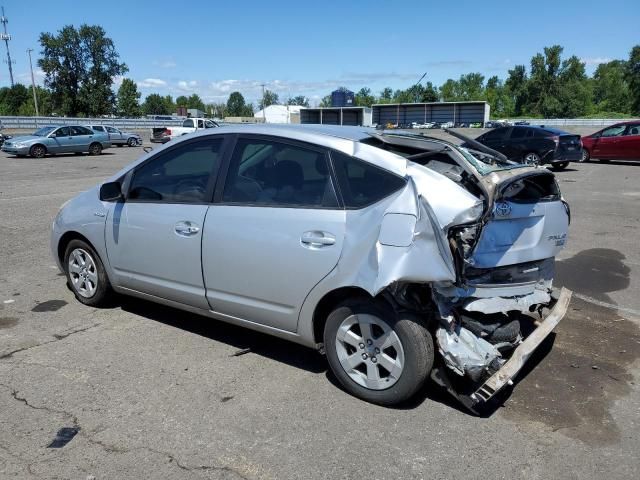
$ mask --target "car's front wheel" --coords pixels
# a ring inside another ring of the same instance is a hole
[[[92,247],[82,240],[72,240],[66,247],[64,259],[64,265],[68,283],[77,299],[83,304],[91,306],[100,306],[106,304],[112,295],[112,289],[105,270],[100,258]]]
[[[32,146],[29,152],[30,156],[34,158],[42,158],[44,157],[46,153],[46,149],[44,146],[40,145],[35,145],[33,146]]]
[[[590,155],[589,151],[585,148],[583,148],[582,151],[582,153],[580,161],[582,163],[591,161],[590,160]]]
[[[530,152],[526,154],[525,154],[523,158],[525,164],[536,166],[540,165],[541,159],[539,155],[535,152]]]
[[[136,138],[131,137],[131,138],[128,139],[127,143],[129,147],[134,147],[138,145],[138,142]]]
[[[434,358],[433,338],[419,318],[410,315],[397,313],[387,306],[372,300],[347,300],[335,308],[328,316],[324,332],[324,340],[325,350],[330,368],[345,389],[352,394],[369,402],[389,406],[394,405],[409,399],[422,387],[432,369]]]

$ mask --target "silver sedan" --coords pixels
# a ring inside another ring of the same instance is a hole
[[[48,154],[79,153],[86,152],[92,155],[100,155],[102,150],[111,146],[111,142],[106,134],[95,132],[83,126],[75,125],[67,125],[63,126],[49,126],[40,128],[31,135],[14,137],[2,144],[2,151],[18,156],[28,156],[40,158]]]
[[[533,351],[563,317],[571,294],[552,288],[554,259],[567,239],[569,212],[552,173],[544,169],[506,163],[489,152],[466,149],[446,141],[397,132],[384,132],[358,127],[264,126],[214,128],[177,140],[147,154],[103,183],[67,202],[53,220],[51,251],[79,302],[93,306],[106,303],[114,292],[143,298],[295,341],[325,353],[331,370],[347,391],[368,401],[388,406],[409,399],[431,377],[471,410],[490,398],[515,376]],[[529,317],[534,310],[548,312],[544,319]]]

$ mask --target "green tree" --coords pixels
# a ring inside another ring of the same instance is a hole
[[[142,110],[145,115],[168,115],[172,113],[167,105],[166,98],[154,93],[155,94],[149,94],[142,105]]]
[[[391,102],[393,98],[393,90],[389,87],[385,87],[380,93],[380,95],[378,101],[380,103],[391,103]]]
[[[186,104],[188,108],[193,109],[197,109],[201,111],[205,111],[205,105],[200,96],[194,93],[188,97]]]
[[[296,105],[300,106],[309,107],[308,97],[302,96],[300,95],[295,97],[290,98],[287,102],[288,105]]]
[[[580,61],[577,56],[572,56],[563,61],[558,76],[558,100],[560,103],[559,116],[566,118],[575,118],[588,114],[592,108],[593,103],[592,99],[593,95],[591,82],[589,82],[585,69],[585,64]]]
[[[10,87],[3,87],[0,91],[0,115],[16,116],[20,114],[21,106],[29,100],[31,93],[29,89],[21,84],[17,83]]]
[[[139,102],[141,94],[137,89],[136,83],[132,79],[124,78],[119,88],[117,95],[117,112],[119,116],[132,118],[139,117],[141,112]]]
[[[492,76],[487,81],[484,94],[485,99],[490,105],[491,113],[496,117],[509,117],[513,115],[514,104],[508,89],[497,76]]]
[[[175,103],[177,107],[183,107],[188,108],[188,103],[189,101],[187,96],[181,95],[176,98]]]
[[[127,65],[119,62],[119,57],[112,39],[108,37],[102,27],[83,24],[77,29],[71,25],[64,26],[57,34],[41,33],[39,40],[42,47],[41,56],[37,63],[45,73],[45,85],[52,90],[52,99],[56,108],[66,115],[76,115],[81,112],[87,115],[98,115],[112,112],[115,98],[112,90],[113,78],[128,71]]]
[[[52,108],[51,95],[50,91],[40,86],[36,86],[36,91],[38,102],[38,113],[42,116],[49,116],[53,112]],[[33,99],[32,89],[27,87],[29,92],[28,98],[21,105],[18,112],[18,115],[23,116],[34,116],[36,112]]]
[[[320,107],[331,107],[332,105],[332,99],[331,95],[325,95],[321,100],[319,104]]]
[[[437,89],[431,82],[427,82],[423,90],[421,97],[421,102],[435,102],[439,101],[439,94]]]
[[[440,86],[440,96],[443,101],[455,101],[459,100],[460,90],[460,86],[457,81],[452,79],[447,79],[444,84]]]
[[[516,65],[514,68],[508,71],[508,79],[505,81],[506,93],[509,97],[512,105],[513,115],[518,116],[523,115],[525,106],[528,100],[527,91],[528,78],[525,65]]]
[[[268,89],[264,91],[264,96],[259,103],[259,110],[275,104],[279,104],[279,98],[278,94]]]
[[[175,113],[176,111],[176,105],[173,100],[171,95],[167,95],[163,97],[162,96],[163,105],[164,103],[164,108],[168,113],[169,114]]]
[[[561,56],[563,49],[559,44],[553,46],[544,48],[544,54],[538,53],[531,60],[531,71],[529,80],[527,84],[527,101],[525,109],[527,113],[548,118],[556,118],[561,115],[562,105],[559,99],[559,95],[560,83],[559,76],[561,65]]]
[[[222,119],[227,115],[226,111],[227,107],[225,103],[211,103],[206,106],[207,112],[211,114],[211,116],[215,118]]]
[[[239,117],[244,116],[247,111],[247,106],[244,98],[240,92],[236,91],[231,93],[227,102],[227,115],[233,117]]]
[[[356,93],[354,98],[355,106],[359,106],[370,107],[375,103],[376,99],[371,93],[371,89],[367,87],[363,87]]]
[[[630,52],[629,59],[626,65],[626,77],[631,96],[631,113],[635,115],[640,115],[640,45],[635,45]]]
[[[594,108],[596,112],[609,112],[630,113],[631,109],[631,93],[626,78],[627,62],[620,60],[615,60],[598,65],[593,76],[593,94]]]

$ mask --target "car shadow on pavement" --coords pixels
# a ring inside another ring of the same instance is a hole
[[[122,310],[151,320],[223,343],[238,349],[235,355],[247,353],[259,355],[298,368],[314,373],[321,373],[327,370],[327,365],[323,356],[311,349],[286,340],[214,319],[165,306],[144,300],[131,297],[119,296],[118,303]],[[249,348],[249,352],[244,351]]]

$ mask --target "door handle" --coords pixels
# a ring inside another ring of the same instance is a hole
[[[301,242],[309,246],[315,247],[319,247],[332,245],[336,242],[335,236],[330,233],[321,231],[309,231],[303,233],[301,237]]]
[[[200,231],[200,227],[194,223],[189,221],[180,221],[175,224],[174,230],[177,235],[187,237],[195,235]]]

